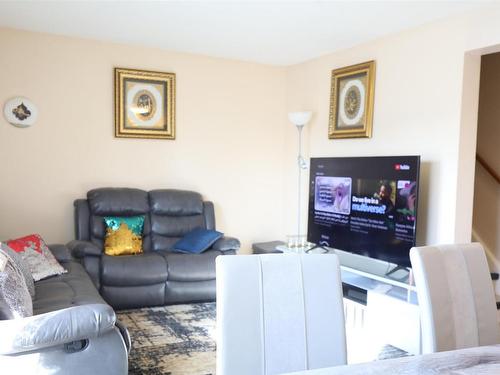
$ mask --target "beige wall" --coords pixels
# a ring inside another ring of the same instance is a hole
[[[286,120],[286,112],[307,109],[315,111],[313,119],[304,132],[305,154],[309,156],[355,156],[417,154],[422,155],[418,244],[470,241],[479,71],[479,56],[500,44],[500,5],[487,9],[437,22],[412,30],[386,37],[294,66],[283,68],[129,46],[0,29],[0,103],[15,95],[28,96],[39,106],[40,119],[32,129],[16,129],[0,118],[0,148],[3,182],[0,186],[0,238],[13,237],[28,232],[38,231],[50,241],[65,241],[73,237],[72,201],[96,186],[133,186],[147,189],[169,187],[198,190],[215,202],[219,228],[242,239],[246,251],[252,242],[279,238],[296,231],[296,159],[297,131]],[[174,72],[177,76],[177,137],[175,141],[117,139],[113,137],[113,116],[112,69],[116,66]],[[373,139],[329,140],[327,136],[331,69],[375,59],[377,64]],[[307,193],[307,176],[302,180]],[[305,232],[306,218],[304,214],[302,224]],[[303,199],[304,213],[308,199]]]
[[[18,31],[0,28],[0,104],[17,95],[28,96],[39,108],[39,119],[34,127],[27,129],[14,128],[0,116],[0,153],[2,182],[0,186],[0,238],[10,238],[31,232],[38,232],[50,242],[63,242],[73,238],[73,199],[84,197],[87,190],[104,186],[126,186],[146,189],[175,188],[196,190],[215,203],[218,229],[241,239],[246,250],[252,241],[281,237],[283,214],[283,161],[285,113],[285,72],[283,68],[169,52],[159,50]],[[177,137],[175,141],[114,138],[113,67],[124,67],[177,73]]]
[[[287,110],[306,108],[314,111],[314,118],[305,131],[309,156],[360,156],[416,154],[422,157],[418,232],[417,243],[426,244],[470,241],[472,216],[472,205],[479,69],[479,56],[484,48],[500,44],[500,7],[494,6],[488,9],[437,22],[412,30],[382,38],[353,48],[328,55],[290,68],[287,75]],[[328,127],[330,84],[330,73],[332,69],[368,61],[377,60],[373,130],[373,138],[366,139],[328,140]],[[286,199],[292,201],[297,191],[293,187],[295,165],[292,161],[288,165]],[[296,135],[290,127],[287,132],[287,153],[292,156],[295,151],[293,140]],[[287,228],[293,228],[293,216],[286,223]]]
[[[500,142],[500,53],[483,56],[481,66],[481,78],[479,102],[477,153],[500,175],[500,155],[498,150]],[[491,268],[498,273],[500,269],[500,186],[478,162],[476,168],[474,201],[473,224],[475,234],[484,244],[491,255],[490,260]],[[497,283],[497,293],[500,293],[500,283]]]

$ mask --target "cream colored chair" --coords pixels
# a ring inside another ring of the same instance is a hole
[[[332,254],[318,255],[296,255],[269,254],[265,255],[230,256],[218,257],[216,261],[217,305],[217,375],[269,375],[346,364],[346,351],[345,332],[339,264],[337,256]]]
[[[500,343],[495,296],[486,258],[483,248],[478,242],[470,244],[431,246],[411,248],[410,257],[416,285],[421,315],[422,339],[422,353],[428,353]]]

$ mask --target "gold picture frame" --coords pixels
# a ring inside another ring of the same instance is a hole
[[[329,126],[329,139],[348,138],[356,138],[361,137],[370,138],[372,134],[373,106],[374,100],[375,72],[375,60],[338,69],[332,70],[331,81],[330,111]]]
[[[175,139],[175,73],[168,73],[120,68],[114,68],[115,96],[115,137],[134,138],[167,139]]]

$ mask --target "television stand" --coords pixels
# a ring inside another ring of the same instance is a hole
[[[365,311],[364,327],[362,331],[371,337],[383,337],[387,343],[413,354],[420,354],[420,314],[416,288],[414,284],[411,270],[402,266],[336,249],[335,252],[339,258],[341,270],[341,279],[344,285],[344,291],[349,291],[352,286],[357,293],[366,293],[366,308],[361,303],[360,309]]]
[[[330,249],[321,245],[316,245],[311,248],[306,250],[305,252],[309,254],[309,253],[318,254],[318,253],[320,254],[333,253],[331,252],[335,253],[335,251],[334,249]],[[317,250],[322,250],[322,252],[318,252]]]
[[[420,314],[418,304],[416,288],[413,281],[411,270],[391,263],[327,247],[319,246],[313,249],[319,249],[323,252],[334,253],[339,257],[345,302],[346,314],[346,324],[354,320],[359,321],[363,327],[362,331],[364,335],[375,337],[383,337],[387,343],[413,354],[420,354]],[[279,249],[287,246],[282,240],[252,244],[254,254],[284,253]],[[310,248],[309,252],[315,253]]]
[[[407,267],[397,265],[397,266],[394,267],[384,275],[388,277],[390,276],[398,271],[402,270],[407,272],[408,274],[404,276],[399,280],[401,281],[405,281],[408,277],[409,273],[410,274],[411,271],[412,270]]]

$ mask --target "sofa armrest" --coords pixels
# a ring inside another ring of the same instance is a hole
[[[115,323],[116,328],[120,331],[120,333],[124,341],[127,351],[128,355],[130,352],[132,344],[131,340],[130,335],[127,328],[121,321],[117,319]]]
[[[80,259],[86,256],[102,256],[102,251],[99,247],[92,243],[88,241],[77,240],[73,240],[67,244],[67,246],[71,252],[74,257]]]
[[[112,308],[105,304],[88,304],[64,309],[20,319],[0,320],[0,355],[6,355],[20,353],[60,345],[71,342],[100,336],[114,328],[116,317]]]
[[[60,244],[50,244],[48,246],[51,252],[57,260],[59,263],[63,263],[71,261],[73,259],[70,251],[66,245]]]
[[[215,250],[221,251],[223,252],[233,250],[235,251],[239,249],[241,245],[240,241],[238,239],[231,237],[223,237],[218,240],[212,245],[212,249]]]

